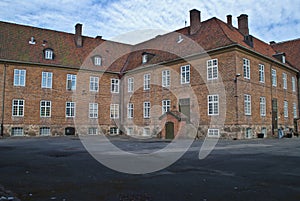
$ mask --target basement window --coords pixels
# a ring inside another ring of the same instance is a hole
[[[52,49],[45,49],[44,51],[44,55],[45,59],[49,60],[53,60],[54,56],[53,51]]]
[[[116,127],[110,127],[110,135],[118,135],[119,133],[119,129]]]
[[[23,128],[21,127],[13,127],[11,131],[11,135],[14,136],[23,136],[24,134]]]

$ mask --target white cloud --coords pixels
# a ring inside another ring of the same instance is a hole
[[[300,32],[299,24],[300,22],[300,4],[293,0],[279,1],[270,1],[264,0],[260,1],[230,0],[209,0],[205,1],[193,0],[179,0],[175,1],[169,0],[116,0],[112,1],[88,0],[55,0],[47,1],[33,0],[29,1],[17,0],[1,0],[0,7],[5,9],[0,9],[0,20],[57,30],[69,32],[74,32],[74,25],[79,22],[83,24],[83,34],[94,37],[100,35],[108,39],[130,31],[149,29],[174,30],[184,27],[186,20],[189,26],[189,10],[195,8],[201,11],[201,19],[205,20],[212,17],[217,17],[225,22],[227,14],[232,14],[234,18],[233,23],[237,27],[236,17],[243,13],[249,14],[249,19],[250,33],[266,41],[274,40],[279,41],[299,38]]]

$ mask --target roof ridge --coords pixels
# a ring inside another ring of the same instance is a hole
[[[215,17],[214,17],[210,19],[214,19],[222,31],[223,33],[230,42],[235,43],[237,43],[231,39],[226,33],[223,28],[220,24],[220,23],[224,23],[227,27],[227,23],[226,25],[225,22],[224,22],[219,19]]]
[[[274,45],[286,43],[290,42],[299,41],[300,41],[300,38],[295,38],[297,39],[293,39],[279,42],[275,42],[275,44]]]

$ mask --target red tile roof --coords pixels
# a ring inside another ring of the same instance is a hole
[[[272,46],[277,52],[278,53],[285,53],[287,62],[288,62],[293,66],[299,69],[300,71],[300,58],[299,54],[300,48],[300,39],[296,39],[294,40],[293,40],[277,43],[272,44]]]

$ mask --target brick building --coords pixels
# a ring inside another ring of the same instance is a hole
[[[251,35],[248,26],[248,16],[243,14],[238,17],[238,28],[232,26],[232,16],[227,15],[227,23],[215,18],[201,21],[201,12],[195,9],[190,11],[190,26],[154,38],[136,45],[130,45],[104,40],[99,36],[94,38],[82,36],[82,24],[75,25],[75,34],[61,32],[8,23],[0,21],[0,99],[1,135],[53,135],[76,134],[120,134],[172,138],[176,135],[182,126],[189,125],[196,127],[198,137],[204,136],[232,138],[250,138],[257,137],[257,133],[264,133],[265,137],[277,136],[278,128],[289,129],[294,128],[294,120],[298,118],[299,106],[299,58],[295,49],[300,46],[300,40],[268,44]]]

